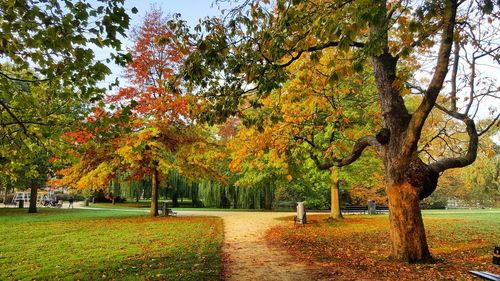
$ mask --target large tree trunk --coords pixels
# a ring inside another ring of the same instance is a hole
[[[156,167],[153,169],[152,178],[152,183],[151,200],[150,215],[154,217],[154,216],[158,216],[158,171]]]
[[[389,202],[390,218],[391,256],[397,260],[409,262],[428,262],[432,260],[427,244],[424,226],[419,205],[419,201],[429,195],[434,190],[438,175],[432,173],[429,169],[416,155],[417,143],[409,140],[419,139],[420,130],[409,127],[412,117],[407,110],[401,95],[401,87],[397,86],[397,66],[398,58],[389,53],[388,42],[387,21],[380,21],[370,26],[370,37],[380,43],[382,54],[372,57],[372,61],[379,97],[380,106],[384,120],[384,135],[377,135],[377,139],[383,147],[381,151],[384,159],[386,186]],[[377,0],[373,3],[381,8],[381,16],[387,16],[386,0]]]
[[[420,189],[413,186],[409,183],[396,184],[391,182],[387,188],[388,200],[389,198],[390,222],[391,252],[391,257],[397,260],[409,262],[431,262],[432,258],[428,248],[424,226],[419,205],[420,199],[418,191]]]
[[[37,204],[37,187],[31,186],[30,191],[30,197],[29,208],[28,213],[36,213],[37,211],[36,202]]]

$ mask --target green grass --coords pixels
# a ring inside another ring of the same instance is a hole
[[[210,217],[175,218],[169,217],[150,218],[141,211],[133,212],[125,212],[121,210],[90,210],[42,209],[36,214],[27,214],[26,210],[12,209],[0,209],[0,276],[0,280],[128,280],[160,279],[165,280],[219,280],[221,268],[220,249],[223,237],[222,219]]]

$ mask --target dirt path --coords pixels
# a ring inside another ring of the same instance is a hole
[[[297,280],[301,281],[318,280],[312,266],[309,266],[292,256],[285,250],[271,246],[264,240],[263,236],[266,230],[280,223],[292,223],[276,220],[276,218],[288,216],[292,216],[296,213],[274,212],[248,212],[214,211],[178,211],[178,216],[217,216],[222,218],[224,222],[225,237],[223,246],[224,266],[224,273],[225,279],[230,281],[234,280],[241,281],[249,280],[256,281],[268,281]],[[136,210],[119,209],[122,211],[138,211]],[[87,208],[76,205],[77,208]]]
[[[255,280],[259,281],[276,280],[315,280],[313,272],[305,264],[298,261],[286,251],[268,245],[262,236],[266,230],[275,225],[284,222],[274,219],[276,218],[294,214],[290,213],[254,212],[179,212],[179,215],[208,215],[219,216],[224,220],[225,228],[225,239],[223,247],[223,251],[226,257],[225,266],[225,272],[226,280]]]

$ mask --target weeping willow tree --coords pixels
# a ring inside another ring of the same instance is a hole
[[[192,207],[232,208],[239,209],[258,209],[263,208],[270,209],[274,198],[275,188],[273,182],[267,182],[250,187],[244,186],[225,185],[213,180],[207,180],[195,181],[184,176],[176,170],[171,170],[167,175],[160,177],[159,186],[159,191],[160,199],[167,200],[172,199],[172,207],[179,207],[184,199],[190,199]],[[130,179],[126,173],[112,180],[109,184],[106,192],[113,201],[118,198],[125,198],[138,202],[142,199],[149,199],[151,196],[151,178],[147,177],[140,179]]]
[[[122,198],[128,198],[132,199],[133,198],[137,203],[141,199],[146,198],[146,195],[151,193],[150,188],[151,190],[151,184],[150,180],[146,179],[142,179],[140,180],[136,180],[134,181],[130,180],[126,180],[120,181],[121,186],[120,187],[120,193]]]
[[[227,208],[244,209],[259,209],[263,206],[262,202],[264,201],[265,195],[262,188],[239,187],[232,185],[223,185],[214,181],[206,180],[200,182],[198,185],[198,191],[199,197],[205,207]]]
[[[184,198],[190,198],[193,207],[200,207],[198,196],[198,183],[191,180],[183,176],[176,170],[171,170],[168,175],[166,179],[166,187],[167,187],[164,191],[164,197],[167,198],[169,194],[172,200],[173,207],[179,207],[179,198],[182,203]]]

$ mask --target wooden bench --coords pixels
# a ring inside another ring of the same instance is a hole
[[[500,281],[500,275],[484,271],[469,271],[469,273],[487,280],[496,281]],[[500,265],[500,247],[495,247],[494,250],[494,254],[492,259],[492,263],[496,265]]]
[[[163,202],[162,206],[157,211],[165,216],[177,216],[177,212],[174,212],[171,208],[167,208],[167,206],[166,202]]]
[[[377,214],[384,213],[388,213],[389,211],[389,210],[388,206],[381,206],[377,205],[376,208],[376,212]]]
[[[342,209],[343,214],[344,213],[363,213],[363,214],[367,213],[368,209],[368,207],[366,206],[347,206]]]

